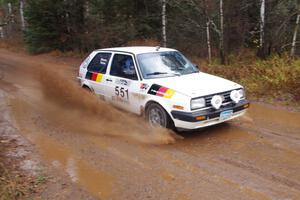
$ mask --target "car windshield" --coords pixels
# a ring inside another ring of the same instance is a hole
[[[167,77],[184,75],[199,72],[198,68],[194,65],[179,52],[177,51],[167,51],[169,52],[164,52],[146,53],[137,55],[137,59],[142,73],[144,78],[147,79]]]

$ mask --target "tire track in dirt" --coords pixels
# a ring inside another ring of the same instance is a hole
[[[219,160],[230,165],[246,170],[252,173],[265,178],[266,179],[268,179],[273,182],[277,182],[278,183],[297,190],[300,191],[300,182],[297,182],[281,176],[266,171],[262,171],[262,170],[251,165],[248,165],[239,161],[228,158],[220,158]]]
[[[264,194],[275,199],[280,197],[285,198],[296,199],[300,197],[298,178],[300,169],[299,160],[299,151],[291,145],[285,149],[280,149],[266,138],[261,138],[260,134],[251,131],[239,126],[234,122],[230,127],[226,126],[220,126],[222,135],[214,134],[210,135],[206,135],[209,131],[205,131],[202,133],[208,137],[203,145],[201,144],[196,145],[199,140],[195,140],[197,136],[186,136],[184,141],[177,143],[179,147],[177,149],[186,153],[195,158],[192,160],[198,160],[196,164],[202,169],[217,176],[222,177],[230,182],[235,183],[237,187],[245,187],[260,194]],[[238,161],[243,168],[233,164]],[[254,173],[256,168],[259,174]],[[294,184],[294,188],[290,187]],[[219,129],[213,128],[217,131]],[[289,192],[282,192],[284,191],[291,191]]]

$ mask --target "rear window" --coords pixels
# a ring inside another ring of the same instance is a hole
[[[107,67],[111,56],[111,53],[97,53],[89,64],[88,67],[88,71],[93,72],[95,72],[105,74],[106,72]]]

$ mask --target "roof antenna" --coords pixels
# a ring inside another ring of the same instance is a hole
[[[156,51],[159,51],[160,50],[160,46],[156,46]]]

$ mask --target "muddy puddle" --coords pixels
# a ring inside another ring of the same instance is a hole
[[[113,181],[115,179],[108,174],[104,172],[94,168],[88,164],[84,161],[76,158],[76,153],[74,153],[69,149],[61,145],[55,141],[52,141],[49,137],[45,137],[43,134],[39,134],[34,140],[33,142],[38,145],[38,147],[41,151],[43,158],[56,168],[59,170],[64,170],[68,174],[72,181],[79,184],[89,192],[101,199],[108,199],[113,187]]]
[[[48,163],[59,170],[59,171],[64,170],[69,176],[72,181],[79,184],[89,192],[95,196],[101,199],[108,199],[110,194],[112,190],[112,186],[114,178],[108,174],[96,168],[89,164],[84,160],[81,159],[79,155],[71,149],[52,138],[44,132],[39,127],[34,124],[34,120],[32,121],[34,117],[32,113],[28,113],[30,108],[28,104],[23,101],[16,99],[11,99],[10,102],[16,121],[19,130],[22,130],[22,134],[24,134],[32,143],[36,145],[43,159]]]

